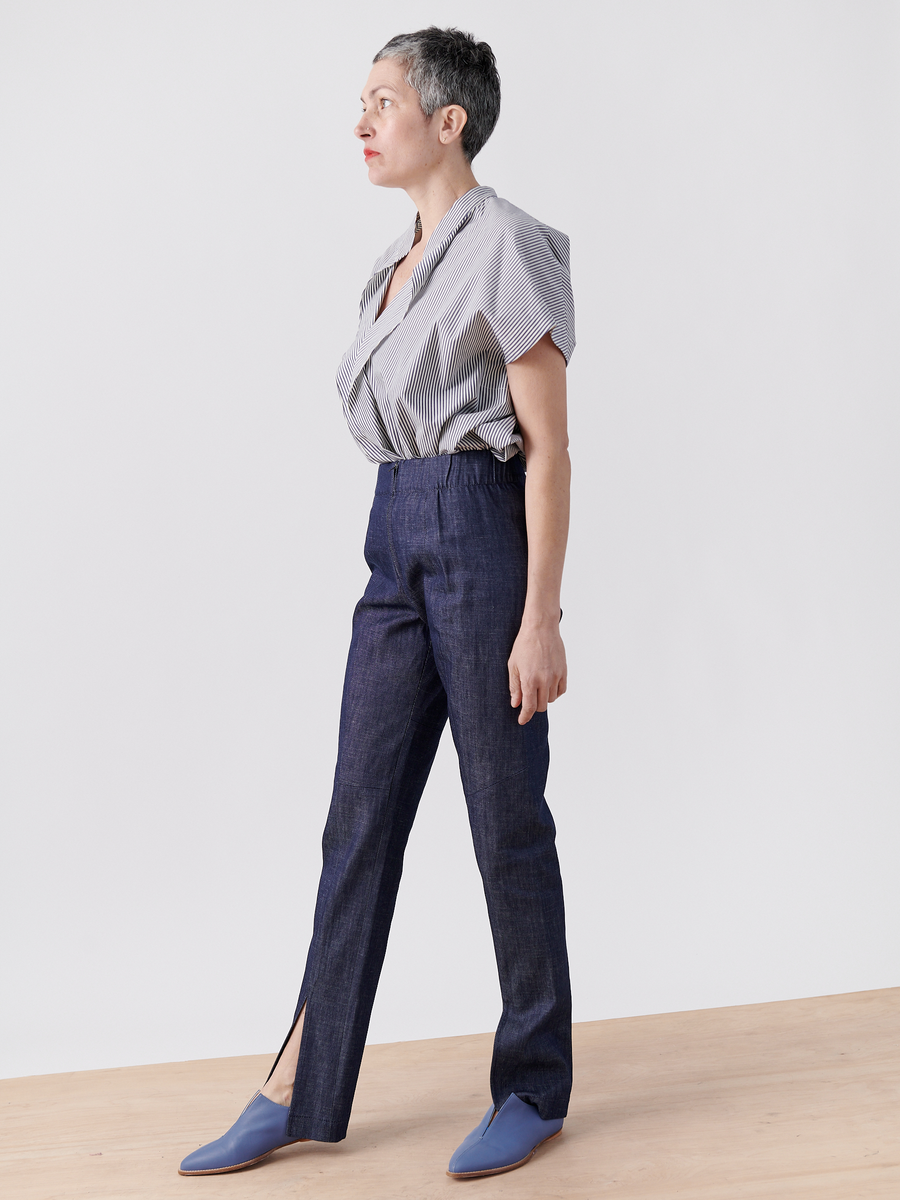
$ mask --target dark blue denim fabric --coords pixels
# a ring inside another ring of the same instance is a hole
[[[521,727],[509,700],[507,660],[520,623],[525,598],[527,561],[523,468],[518,458],[502,464],[487,450],[381,465],[364,549],[372,574],[355,614],[343,698],[334,792],[323,838],[324,862],[307,965],[296,1012],[307,1006],[287,1136],[335,1142],[344,1138],[396,897],[407,839],[447,716],[457,750],[478,866],[482,875],[500,977],[503,1011],[495,1039],[491,1075],[492,1100],[499,1108],[512,1092],[536,1105],[544,1120],[565,1117],[571,1084],[571,1011],[562,890],[555,844],[555,826],[543,795],[549,760],[546,712]],[[465,975],[466,961],[447,961],[448,975]]]

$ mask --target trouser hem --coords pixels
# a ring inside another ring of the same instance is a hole
[[[287,1129],[287,1137],[330,1143],[336,1143],[345,1139],[347,1135],[347,1125],[340,1127],[322,1122],[310,1121],[306,1118],[296,1121],[288,1120]]]

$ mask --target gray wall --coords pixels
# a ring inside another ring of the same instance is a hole
[[[900,984],[898,829],[897,258],[898,4],[820,2],[431,3],[309,5],[268,0],[45,3],[5,0],[0,9],[0,238],[3,778],[3,1075],[268,1051],[281,1042],[303,969],[334,755],[340,686],[352,607],[366,579],[361,546],[374,474],[345,432],[332,379],[371,263],[413,214],[405,194],[371,189],[352,132],[370,56],[393,33],[433,21],[471,28],[496,48],[505,89],[502,122],[476,165],[478,180],[571,236],[579,343],[570,372],[575,509],[563,607],[572,683],[551,714],[554,752],[550,791],[567,885],[577,1020],[869,989]],[[415,831],[370,1040],[385,1041],[491,1029],[500,1010],[491,949],[451,746],[445,743]]]

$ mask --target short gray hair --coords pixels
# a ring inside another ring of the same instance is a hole
[[[497,122],[500,108],[500,81],[493,52],[487,42],[477,42],[471,34],[454,28],[442,29],[435,25],[416,32],[394,36],[375,56],[373,63],[388,58],[401,61],[406,67],[406,81],[418,94],[423,113],[429,118],[439,108],[454,104],[462,106],[468,118],[462,134],[462,146],[465,156],[470,162],[486,143]]]

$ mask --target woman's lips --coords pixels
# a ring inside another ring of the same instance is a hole
[[[366,161],[373,157],[378,156],[379,152],[374,151],[369,149],[364,149],[364,156]]]

